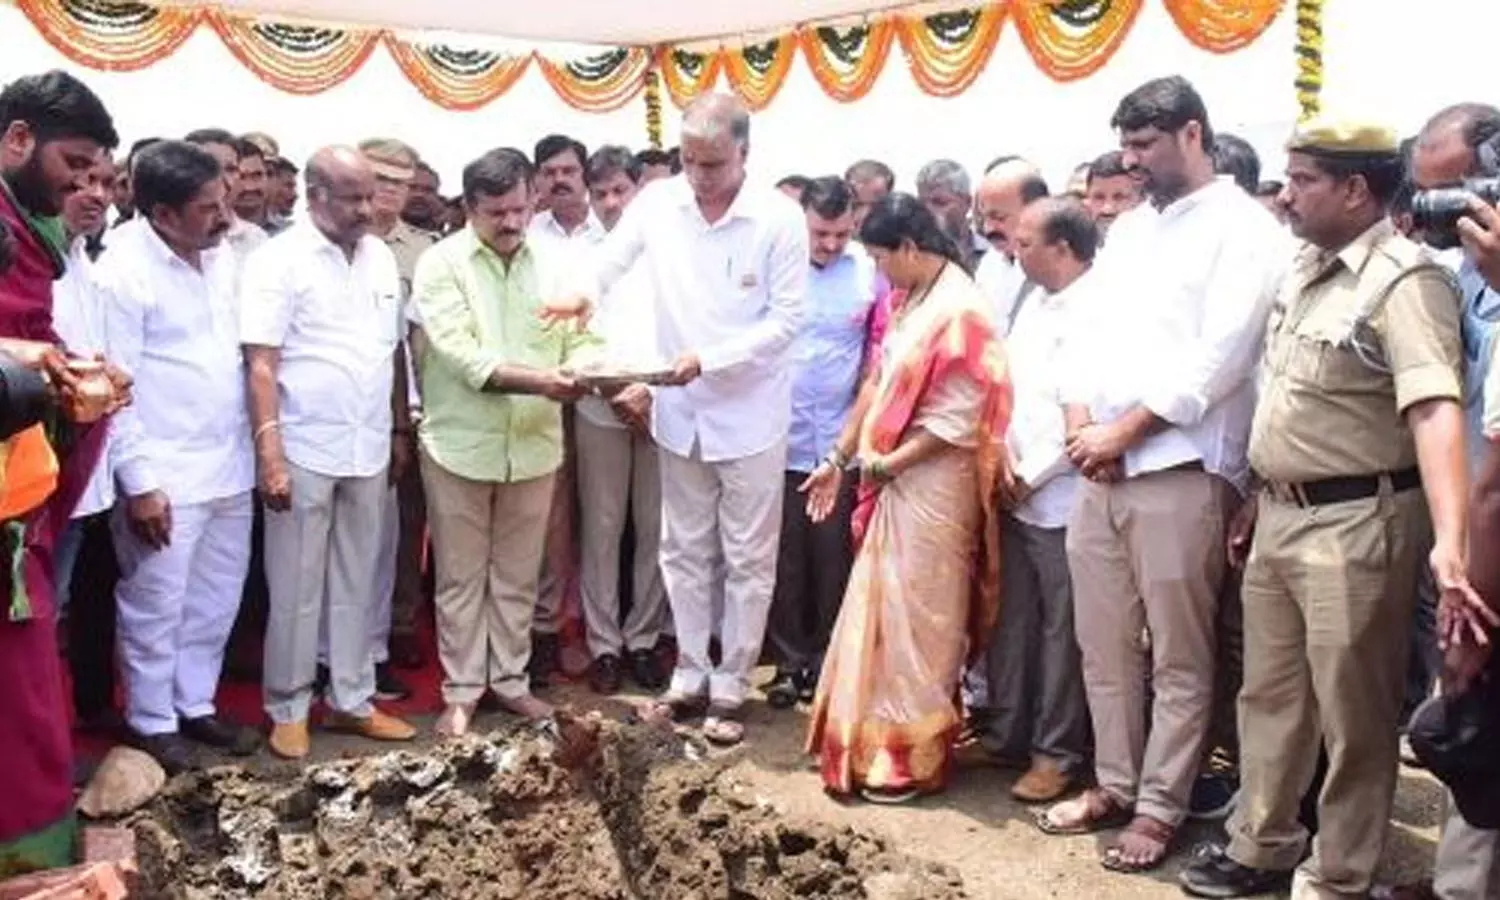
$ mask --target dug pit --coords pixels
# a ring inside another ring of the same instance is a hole
[[[126,821],[136,834],[141,876],[138,897],[189,900],[375,898],[536,898],[540,900],[779,900],[788,898],[871,898],[875,900],[957,900],[968,896],[953,870],[903,857],[878,837],[821,824],[791,822],[682,737],[653,727],[594,723],[583,742],[524,730],[503,731],[440,746],[263,774],[228,766],[178,778],[148,807]]]

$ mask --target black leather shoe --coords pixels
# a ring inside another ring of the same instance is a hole
[[[527,667],[531,689],[535,692],[550,687],[552,674],[558,670],[559,646],[558,635],[537,633],[533,632],[532,637],[532,650]]]
[[[589,674],[589,682],[592,690],[599,694],[608,696],[618,693],[622,685],[622,676],[620,659],[616,654],[608,653],[595,658],[591,664]]]
[[[142,735],[132,731],[129,736],[129,744],[151,756],[162,768],[169,777],[183,773],[193,768],[192,753],[186,742],[177,734]]]
[[[1239,898],[1286,890],[1290,887],[1293,872],[1258,869],[1243,866],[1229,857],[1223,847],[1200,848],[1193,861],[1180,873],[1179,882],[1184,892],[1192,896],[1207,898]]]
[[[799,701],[805,704],[810,704],[814,701],[818,684],[820,677],[820,673],[810,670],[804,670],[797,678]]]
[[[183,737],[201,744],[225,751],[236,756],[251,756],[258,750],[261,742],[259,734],[251,730],[222,720],[212,715],[180,720],[180,732]]]
[[[798,702],[800,691],[799,679],[794,673],[778,671],[776,677],[765,689],[768,704],[774,709],[789,709],[795,706]]]
[[[654,693],[659,692],[666,687],[667,681],[657,652],[651,649],[630,650],[628,657],[629,676],[641,689]]]

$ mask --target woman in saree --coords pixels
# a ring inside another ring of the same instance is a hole
[[[1000,346],[994,336],[991,306],[961,266],[958,249],[926,208],[910,194],[892,194],[876,204],[861,227],[860,238],[895,291],[891,322],[837,446],[804,483],[810,517],[816,522],[830,515],[845,468],[857,457],[861,481],[854,525],[858,553],[814,701],[807,748],[818,757],[826,789],[840,795],[856,793],[873,802],[902,802],[946,786],[954,742],[963,722],[957,691],[967,659],[980,652],[998,612],[998,525],[995,502],[1011,396]]]

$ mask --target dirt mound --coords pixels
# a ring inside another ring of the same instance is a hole
[[[551,737],[528,731],[507,731],[426,749],[313,766],[285,777],[260,777],[233,766],[176,778],[151,806],[126,821],[136,831],[144,897],[189,900],[371,898],[558,898],[562,900],[735,900],[795,898],[871,898],[877,900],[956,900],[967,896],[953,871],[895,855],[882,840],[846,829],[787,821],[678,736],[647,727],[606,724],[586,742],[567,741],[569,753],[560,753]]]

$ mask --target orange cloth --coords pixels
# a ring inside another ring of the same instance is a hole
[[[0,521],[15,519],[37,508],[50,497],[57,487],[59,470],[58,462],[42,425],[36,424],[0,444]]]

